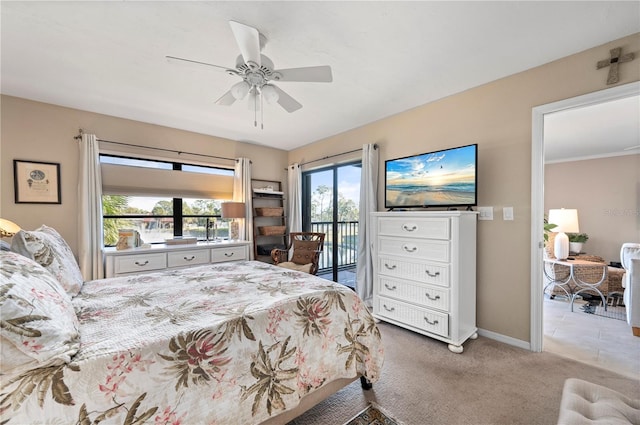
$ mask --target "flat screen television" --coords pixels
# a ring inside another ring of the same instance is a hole
[[[385,207],[391,209],[397,209],[425,207],[469,207],[477,205],[477,144],[463,146],[400,158],[385,161]]]

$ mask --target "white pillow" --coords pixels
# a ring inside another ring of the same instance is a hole
[[[14,375],[36,367],[52,366],[70,362],[72,356],[78,351],[80,343],[79,324],[69,296],[50,272],[32,260],[14,252],[0,251],[0,318],[3,325],[0,329],[0,338],[2,342],[0,374]]]
[[[83,283],[83,277],[73,253],[66,242],[56,230],[43,224],[41,227],[33,231],[29,231],[21,230],[13,236],[12,241],[11,250],[35,261],[50,271],[59,282],[67,293],[72,296],[77,295],[81,288]]]

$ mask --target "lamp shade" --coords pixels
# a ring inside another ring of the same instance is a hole
[[[0,237],[11,237],[16,233],[21,230],[20,226],[8,220],[0,218]]]
[[[220,205],[222,209],[221,214],[222,218],[245,218],[245,202],[225,202]]]
[[[552,230],[556,232],[571,233],[578,233],[579,229],[578,214],[576,209],[566,209],[550,209],[548,216],[548,222],[558,226]]]

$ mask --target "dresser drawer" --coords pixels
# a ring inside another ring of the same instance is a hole
[[[450,312],[449,295],[449,289],[416,283],[404,280],[396,280],[381,276],[378,281],[379,286],[378,291],[379,295],[405,301],[422,306],[439,310],[446,312]]]
[[[149,253],[145,254],[119,256],[115,258],[115,274],[150,271],[163,269],[167,267],[166,258],[166,253]]]
[[[402,239],[382,236],[378,238],[379,253],[401,256],[411,258],[448,262],[450,261],[450,242],[443,240],[415,239],[406,238]]]
[[[211,249],[211,261],[212,263],[228,261],[247,260],[246,251],[245,246],[236,246],[232,247],[223,248]]]
[[[382,255],[378,257],[378,274],[398,278],[405,278],[439,286],[449,287],[449,265],[431,263],[422,261],[400,260]]]
[[[450,219],[447,217],[434,218],[414,217],[381,217],[378,221],[378,235],[396,236],[418,238],[439,239],[446,240],[450,239]]]
[[[414,306],[403,302],[394,300],[384,297],[377,297],[374,307],[374,313],[381,317],[391,319],[414,327],[429,332],[445,337],[449,337],[449,318],[448,314]]]
[[[167,257],[168,267],[178,267],[194,265],[203,264],[209,263],[209,250],[191,250],[171,252],[167,252]]]

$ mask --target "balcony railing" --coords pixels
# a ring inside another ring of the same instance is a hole
[[[319,271],[330,269],[334,261],[337,263],[338,269],[341,269],[355,266],[357,260],[358,238],[358,221],[344,221],[336,223],[337,231],[337,241],[333,240],[333,222],[311,222],[311,232],[325,233],[325,240],[324,249],[321,255],[319,263]],[[338,249],[337,258],[333,260],[333,246],[336,242]]]

